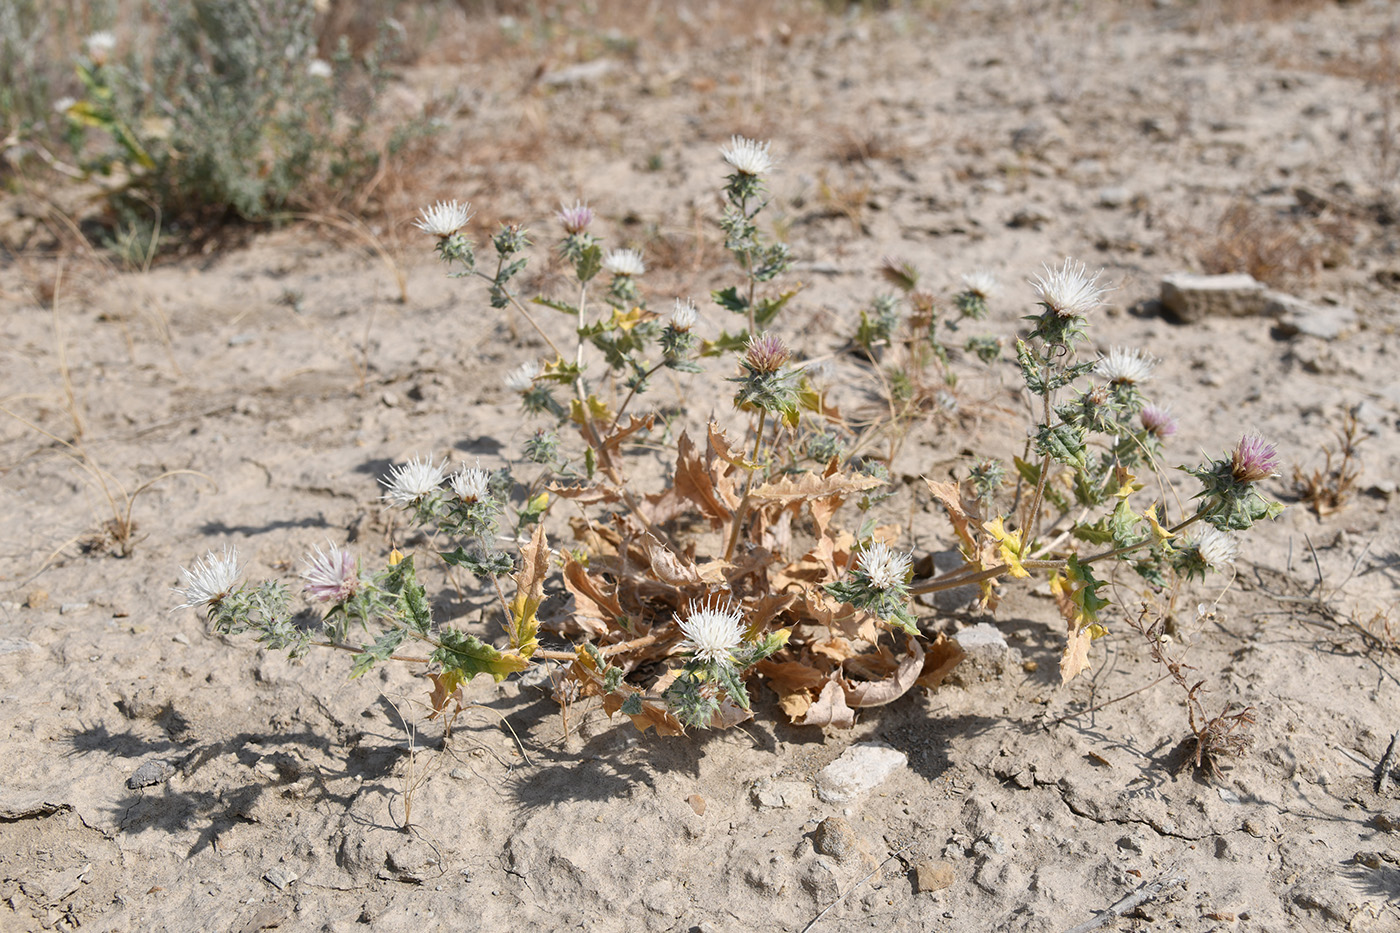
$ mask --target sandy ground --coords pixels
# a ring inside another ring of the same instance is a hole
[[[1146,11],[1015,3],[933,19],[893,14],[781,27],[773,20],[708,46],[641,43],[606,54],[603,73],[570,80],[568,51],[471,63],[435,48],[394,91],[413,102],[449,81],[463,97],[441,140],[431,197],[473,199],[483,225],[517,219],[544,231],[559,199],[591,201],[610,242],[644,249],[654,305],[731,282],[716,231],[719,145],[735,132],[772,140],[780,160],[769,217],[791,240],[806,290],[776,328],[809,357],[836,351],[880,285],[875,270],[884,253],[908,258],[945,294],[963,271],[990,267],[1006,283],[988,328],[1009,336],[1034,300],[1026,276],[1067,254],[1104,268],[1116,290],[1095,323],[1096,346],[1138,345],[1161,359],[1152,393],[1182,416],[1171,463],[1220,454],[1248,429],[1277,441],[1286,466],[1269,491],[1286,498],[1293,466],[1314,470],[1348,410],[1362,425],[1364,473],[1349,505],[1321,519],[1300,503],[1252,535],[1234,574],[1183,589],[1177,611],[1209,706],[1253,705],[1251,748],[1214,779],[1180,768],[1185,706],[1116,609],[1087,675],[1061,688],[1055,668],[1064,635],[1052,604],[1034,589],[1013,590],[994,621],[1013,649],[1004,669],[864,713],[850,732],[789,727],[768,691],[755,687],[757,719],[728,732],[661,739],[575,706],[566,738],[558,707],[536,683],[476,681],[452,738],[420,715],[424,683],[400,666],[348,683],[344,655],[314,654],[301,664],[207,632],[197,612],[170,612],[177,567],[226,542],[238,545],[255,577],[295,577],[300,556],[329,537],[377,560],[412,534],[374,498],[387,465],[430,451],[493,467],[519,458],[527,429],[501,377],[544,345],[463,283],[446,280],[404,215],[377,230],[408,282],[405,303],[390,269],[355,236],[301,228],[259,235],[247,245],[120,275],[79,254],[9,253],[0,271],[0,399],[31,424],[0,420],[0,761],[0,928],[7,930],[801,930],[839,899],[812,929],[1067,931],[1150,882],[1164,889],[1104,929],[1211,931],[1400,930],[1400,790],[1375,791],[1376,768],[1397,728],[1400,525],[1391,514],[1400,466],[1400,254],[1394,124],[1400,85],[1362,67],[1397,49],[1400,13],[1363,1],[1263,21],[1170,2]],[[1220,235],[1220,216],[1237,203],[1259,212],[1285,292],[1357,311],[1338,337],[1291,336],[1264,316],[1175,323],[1153,304],[1163,274],[1203,269],[1249,235]],[[897,484],[967,463],[965,453],[1018,454],[1021,411],[1012,364],[963,381],[964,430],[918,426],[893,465]],[[878,739],[908,757],[879,787],[843,806],[819,801],[813,777],[852,743]],[[113,492],[178,469],[135,499],[139,538],[130,557],[80,547],[113,513],[93,474],[52,437],[77,440]],[[499,635],[482,597],[429,575],[438,614],[489,639]],[[925,497],[900,500],[919,553],[949,548],[947,525]],[[952,632],[987,619],[949,605],[919,609],[926,632]],[[712,364],[685,398],[721,397],[725,373]],[[569,600],[552,580],[548,612],[565,616]],[[127,783],[144,764],[162,780],[134,789]],[[702,301],[705,333],[730,323]],[[1136,605],[1133,582],[1121,580],[1116,606]],[[674,406],[675,386],[647,398]]]

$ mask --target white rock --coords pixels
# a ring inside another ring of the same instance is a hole
[[[1263,312],[1267,301],[1265,286],[1247,274],[1203,275],[1181,273],[1165,276],[1162,280],[1160,297],[1163,306],[1182,322],[1193,322],[1216,316],[1239,317],[1257,315]]]
[[[1327,340],[1333,340],[1357,326],[1357,314],[1353,308],[1340,305],[1313,304],[1285,294],[1270,293],[1265,309],[1265,314],[1277,318],[1279,331],[1286,336],[1305,335]]]
[[[817,775],[817,793],[822,801],[833,804],[846,803],[876,787],[888,778],[891,773],[907,765],[907,755],[883,743],[868,742],[853,745]]]

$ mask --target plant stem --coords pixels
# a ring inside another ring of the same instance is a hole
[[[742,499],[734,514],[731,529],[723,559],[728,562],[736,549],[742,526],[747,516],[749,504],[749,499],[765,427],[767,410],[760,409],[754,448],[750,460],[753,465],[746,478]]]
[[[541,328],[533,317],[513,293],[502,288],[502,292],[555,354],[558,359],[562,360],[563,356],[557,345],[553,341]],[[473,274],[495,284],[495,279],[479,271],[474,271]]]
[[[909,591],[912,595],[941,591],[980,582],[1003,575],[1011,570],[1010,564],[1002,564],[979,571],[976,564],[967,564],[960,568],[910,586]],[[1143,540],[1130,545],[1105,551],[1079,559],[1078,564],[1084,565],[1130,553],[1150,543],[1152,539],[1151,535]],[[1028,570],[1061,570],[1067,568],[1068,560],[1023,560],[1020,564]],[[1203,512],[1199,512],[1169,528],[1169,533],[1175,534],[1186,528],[1202,517]]]
[[[633,385],[621,406],[619,408],[613,420],[611,428],[615,429],[620,422],[621,417],[636,393],[638,385],[648,379],[663,367],[665,364],[664,360],[658,363],[646,372],[637,383]]]

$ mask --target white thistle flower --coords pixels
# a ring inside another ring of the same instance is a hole
[[[116,46],[115,36],[109,31],[96,31],[85,38],[84,43],[84,48],[89,57],[99,64],[103,63]]]
[[[1234,562],[1238,553],[1239,543],[1236,537],[1228,533],[1220,531],[1212,527],[1206,526],[1199,529],[1192,538],[1192,542],[1203,561],[1213,570],[1222,572]]]
[[[693,327],[697,319],[697,311],[693,301],[676,298],[671,315],[671,324],[677,331],[686,332]]]
[[[769,151],[770,143],[766,142],[761,143],[736,135],[731,138],[729,145],[721,148],[720,153],[725,162],[739,174],[751,176],[761,176],[772,170],[774,161]]]
[[[535,379],[542,371],[540,364],[536,361],[532,360],[523,363],[506,376],[505,383],[508,389],[517,393],[524,393],[531,389]]]
[[[413,224],[423,231],[440,238],[445,238],[453,235],[462,227],[466,225],[474,214],[469,203],[454,200],[450,202],[440,201],[432,207],[421,210],[421,217]]]
[[[613,275],[637,277],[646,273],[642,255],[639,251],[631,249],[614,249],[606,253],[602,261],[602,269]]]
[[[695,659],[705,662],[727,663],[732,661],[732,652],[741,645],[743,633],[742,612],[732,603],[715,603],[703,605],[691,602],[687,618],[676,617],[680,628],[686,639],[679,645],[682,649],[692,651]]]
[[[912,565],[912,555],[894,551],[883,542],[875,542],[860,557],[859,566],[866,576],[871,586],[883,590],[902,585],[906,582]]]
[[[354,595],[359,585],[354,558],[351,553],[328,541],[328,551],[324,551],[318,546],[314,546],[314,552],[302,559],[307,568],[299,575],[306,581],[304,590],[316,600],[328,602],[343,602]]]
[[[1067,258],[1059,269],[1044,265],[1045,274],[1029,280],[1043,304],[1060,317],[1084,316],[1101,304],[1108,288],[1097,285],[1102,269],[1090,278],[1083,263]]]
[[[1113,383],[1137,384],[1147,380],[1158,361],[1147,355],[1137,348],[1113,347],[1107,354],[1098,360],[1094,372]]]
[[[195,608],[214,604],[228,595],[236,585],[241,572],[236,549],[230,545],[225,545],[222,556],[210,550],[205,558],[196,561],[192,569],[180,568],[182,583],[174,589],[175,594],[183,598],[184,602],[174,608]]]
[[[397,505],[412,505],[423,498],[436,492],[445,477],[446,459],[441,465],[435,465],[431,457],[425,460],[419,460],[415,455],[404,466],[391,468],[390,475],[380,481],[387,489],[386,494],[380,497]]]
[[[455,494],[465,502],[479,502],[488,498],[488,488],[490,476],[488,472],[477,467],[463,469],[453,475],[450,480],[451,487]]]
[[[979,269],[961,276],[965,290],[979,296],[985,300],[992,299],[1000,289],[1000,284],[996,276],[989,271]]]
[[[333,75],[333,68],[331,64],[324,59],[314,58],[307,64],[307,74],[311,77],[321,79],[330,79]]]

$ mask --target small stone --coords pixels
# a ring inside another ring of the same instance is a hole
[[[48,592],[41,588],[36,588],[27,595],[25,603],[26,607],[32,609],[43,609],[50,603],[50,596]]]
[[[85,610],[91,605],[87,602],[71,602],[61,604],[59,610],[60,614],[68,614]]]
[[[950,861],[944,860],[923,859],[914,865],[914,893],[930,893],[945,889],[951,886],[955,880],[954,865]]]
[[[842,863],[859,858],[861,851],[860,840],[849,822],[844,817],[828,817],[819,824],[814,834],[813,847],[818,854],[827,855]]]
[[[190,639],[183,633],[177,633],[172,637],[172,641],[183,646],[190,646]]]
[[[257,335],[252,333],[243,333],[229,337],[227,343],[228,347],[235,347],[251,343],[255,340]]]
[[[297,880],[299,876],[295,873],[281,866],[275,866],[263,874],[263,879],[279,890],[284,890],[291,884]]]
[[[1215,843],[1215,858],[1222,860],[1236,862],[1241,858],[1237,846],[1227,837],[1221,836],[1216,838]]]
[[[879,785],[893,772],[907,765],[907,755],[883,743],[871,742],[852,745],[844,751],[838,759],[819,772],[817,779],[817,792],[822,801],[833,804],[843,804]]]
[[[984,858],[1005,855],[1007,851],[1007,845],[1004,838],[1000,834],[994,833],[988,833],[976,842],[972,848],[974,856]]]
[[[1268,299],[1268,294],[1263,284],[1246,274],[1200,275],[1182,273],[1164,276],[1160,288],[1161,304],[1181,322],[1189,323],[1212,317],[1240,317],[1257,315],[1263,312]]]
[[[1143,848],[1141,840],[1131,835],[1126,835],[1121,837],[1117,840],[1116,845],[1119,849],[1137,854],[1142,854]]]
[[[1112,209],[1121,207],[1128,203],[1132,197],[1131,193],[1127,188],[1114,186],[1100,189],[1098,193],[1098,202],[1099,206]]]
[[[1278,319],[1278,331],[1286,337],[1309,336],[1332,341],[1357,326],[1357,315],[1354,309],[1346,306],[1313,304],[1285,294],[1270,292],[1264,310],[1265,314]]]
[[[954,639],[966,654],[965,658],[949,675],[947,682],[959,686],[966,686],[985,681],[1000,679],[1006,671],[1011,660],[1011,651],[1005,638],[997,627],[989,623],[979,623],[954,634]]]
[[[40,650],[38,645],[24,638],[0,638],[0,655]]]
[[[165,782],[174,775],[175,769],[168,761],[154,759],[144,762],[128,779],[126,784],[129,789],[137,789]]]

